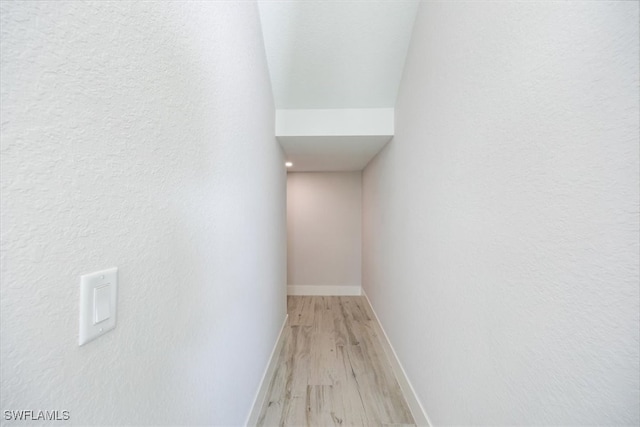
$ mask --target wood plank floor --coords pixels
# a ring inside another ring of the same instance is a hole
[[[380,329],[364,297],[288,296],[289,321],[284,332],[284,341],[275,372],[257,426],[392,426],[415,425],[409,409],[379,340]]]

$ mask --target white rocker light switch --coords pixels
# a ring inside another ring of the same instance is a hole
[[[116,312],[118,272],[117,268],[109,269],[81,276],[80,310],[79,345],[82,345],[98,337],[115,328],[116,320]]]
[[[105,285],[94,289],[94,324],[97,324],[106,320],[110,317],[110,301],[111,285]]]

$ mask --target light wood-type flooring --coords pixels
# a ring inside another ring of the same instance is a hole
[[[381,331],[364,297],[313,296],[288,296],[289,321],[284,332],[282,349],[278,357],[278,362],[257,426],[390,426],[414,425],[414,421],[379,339]]]

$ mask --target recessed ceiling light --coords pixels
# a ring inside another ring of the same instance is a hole
[[[291,162],[286,162],[285,165],[287,167],[292,167],[293,165],[293,163]]]

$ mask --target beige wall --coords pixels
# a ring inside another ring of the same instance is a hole
[[[313,285],[320,286],[352,286],[359,287],[361,283],[361,172],[345,172],[323,173],[289,173],[287,179],[288,281],[288,285],[303,286]]]

